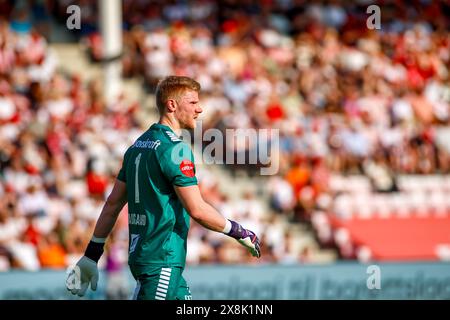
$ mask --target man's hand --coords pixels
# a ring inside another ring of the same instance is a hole
[[[107,237],[113,228],[119,214],[123,207],[127,201],[127,192],[126,183],[120,180],[116,180],[115,184],[107,200],[97,221],[93,236],[87,247],[83,257],[79,260],[74,268],[69,274],[66,280],[66,287],[73,295],[83,296],[90,284],[92,290],[96,291],[99,274],[97,264],[104,251],[104,245]]]
[[[75,267],[68,276],[66,282],[66,288],[73,294],[82,297],[85,293],[90,283],[92,291],[96,291],[99,275],[98,270],[97,263],[84,255],[77,263]],[[75,288],[73,285],[73,277],[80,277],[75,282]]]
[[[239,223],[229,220],[231,223],[231,229],[228,235],[236,239],[240,243],[248,249],[253,256],[258,258],[261,256],[260,247],[260,242],[258,238],[255,233],[242,227]]]

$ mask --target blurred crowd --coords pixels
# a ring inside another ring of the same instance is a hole
[[[343,5],[338,1],[265,1],[261,2],[211,1],[176,2],[163,6],[148,5],[140,1],[127,1],[124,10],[126,23],[124,69],[127,76],[143,76],[150,93],[161,76],[174,73],[195,77],[202,85],[202,100],[204,105],[203,128],[229,128],[280,129],[280,173],[270,179],[271,204],[276,211],[293,215],[293,220],[308,221],[313,210],[318,207],[327,207],[333,197],[328,188],[329,174],[362,174],[369,178],[375,192],[398,192],[396,177],[402,174],[448,174],[450,169],[449,104],[450,100],[449,61],[450,57],[449,16],[450,6],[448,2],[424,1],[385,1],[381,3],[381,30],[370,30],[367,26],[367,0]],[[233,152],[249,152],[258,146],[256,141],[234,146]],[[94,34],[89,42],[93,52],[100,54],[101,39]],[[246,166],[250,171],[256,167]]]
[[[83,253],[105,200],[120,167],[124,151],[146,128],[141,128],[136,120],[140,106],[136,103],[126,103],[123,96],[110,106],[102,99],[102,84],[96,79],[85,84],[79,75],[67,75],[57,71],[58,61],[56,55],[49,48],[46,38],[32,27],[16,27],[27,23],[16,23],[1,19],[0,26],[0,270],[5,271],[14,268],[33,270],[44,268],[64,268],[75,263]],[[191,235],[189,263],[212,262],[233,263],[250,261],[244,250],[224,237],[206,239],[203,230],[194,224]],[[242,211],[242,220],[251,210],[253,230],[263,233],[261,225],[267,226],[263,211],[251,194],[246,195],[236,203],[231,203],[219,190],[219,185],[207,171],[200,169],[198,173],[202,191],[207,201],[230,212],[230,218]],[[128,241],[127,208],[125,207],[107,245],[107,252],[100,262],[111,273],[122,270],[127,258]],[[282,237],[276,249],[267,244],[265,257],[266,261],[281,260],[287,249],[283,247],[283,240],[288,237],[279,221],[280,228],[269,231],[269,237]]]
[[[167,74],[187,75],[199,80],[202,86],[202,101],[204,105],[203,128],[238,129],[278,129],[280,133],[280,153],[271,158],[281,164],[278,175],[268,178],[267,190],[272,209],[291,220],[310,223],[313,212],[330,210],[337,193],[329,188],[329,179],[332,174],[365,175],[370,181],[374,192],[398,192],[398,175],[417,174],[450,174],[450,145],[449,116],[450,90],[449,71],[450,53],[449,20],[450,6],[448,2],[424,1],[384,1],[379,3],[381,9],[380,30],[372,30],[367,27],[367,7],[373,2],[359,1],[343,4],[338,1],[211,1],[175,2],[158,6],[140,1],[126,1],[124,6],[125,28],[125,53],[123,61],[124,76],[140,76],[144,78],[148,91],[153,92],[158,79]],[[93,61],[101,60],[101,39],[98,33],[92,33],[87,39]],[[231,152],[252,154],[260,141],[250,141],[241,145],[235,144]],[[242,165],[252,177],[261,166]],[[233,172],[240,167],[227,165]]]
[[[329,176],[334,173],[367,175],[371,180],[375,191],[396,192],[396,174],[448,174],[450,169],[449,105],[450,101],[449,70],[450,48],[448,3],[431,1],[383,1],[380,30],[369,30],[366,25],[368,1],[359,1],[341,6],[338,1],[171,1],[152,1],[124,0],[124,44],[123,68],[125,77],[143,77],[150,95],[161,77],[170,74],[186,75],[196,79],[202,84],[203,128],[272,128],[280,131],[280,152],[275,156],[280,164],[278,175],[267,177],[267,191],[274,214],[268,214],[252,192],[245,194],[237,201],[231,201],[220,190],[220,182],[204,167],[199,168],[198,176],[205,199],[229,218],[235,219],[261,236],[264,244],[262,262],[290,263],[311,261],[308,247],[298,246],[284,224],[286,216],[292,221],[310,221],[310,214],[317,209],[327,210],[335,195],[329,190]],[[106,105],[101,96],[101,83],[95,80],[85,84],[77,75],[64,75],[56,72],[57,60],[48,48],[46,38],[33,28],[21,28],[20,18],[0,21],[0,271],[16,267],[31,270],[42,268],[63,268],[75,262],[84,251],[105,198],[118,171],[124,151],[143,130],[136,120],[140,104],[129,104],[122,98],[112,105]],[[222,235],[209,232],[193,223],[188,244],[188,263],[254,263],[244,250]],[[101,263],[111,272],[120,269],[127,259],[127,216],[125,207]],[[102,61],[101,38],[96,30],[96,3],[89,1],[76,1],[82,8],[82,39],[87,43],[92,61]],[[64,16],[64,8],[75,1],[52,1],[52,11]],[[249,149],[258,147],[250,143],[235,148]]]
[[[121,164],[121,158],[128,145],[140,132],[134,117],[138,105],[126,103],[120,99],[108,106],[103,102],[101,83],[96,80],[84,84],[77,75],[67,76],[56,71],[58,61],[55,55],[48,47],[45,38],[33,30],[13,30],[8,22],[4,20],[0,22],[0,239],[0,271],[16,267],[31,270],[48,267],[63,268],[69,265],[82,253],[102,207],[105,195],[110,187]]]

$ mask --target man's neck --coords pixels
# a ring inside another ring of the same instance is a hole
[[[168,117],[161,117],[158,123],[169,127],[173,131],[177,134],[179,134],[181,130],[181,128],[178,122],[173,120]]]

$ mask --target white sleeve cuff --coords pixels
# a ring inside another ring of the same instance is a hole
[[[231,222],[227,219],[225,219],[226,221],[225,226],[222,232],[225,234],[228,234],[231,230],[232,226]]]

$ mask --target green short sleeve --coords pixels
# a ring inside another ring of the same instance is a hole
[[[179,143],[175,144],[165,150],[160,159],[160,166],[164,175],[173,185],[180,186],[184,186],[197,185],[198,183],[195,174],[195,166],[193,154],[191,149],[184,141]]]
[[[117,179],[121,181],[126,183],[127,180],[126,175],[126,165],[129,152],[127,151],[130,149],[128,149],[124,156],[124,160],[123,161],[122,166],[117,177]]]

